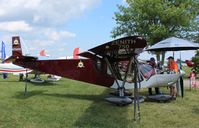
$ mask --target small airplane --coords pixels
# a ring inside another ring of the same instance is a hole
[[[84,59],[70,59],[48,60],[40,60],[36,57],[30,56],[23,56],[21,47],[20,38],[17,36],[12,38],[12,56],[8,59],[11,59],[14,64],[21,66],[25,68],[29,68],[33,70],[64,77],[89,83],[103,86],[107,87],[116,86],[120,93],[119,98],[123,100],[125,87],[138,79],[135,77],[133,76],[137,76],[137,56],[142,52],[143,48],[147,45],[146,40],[139,36],[133,36],[121,38],[104,44],[88,50],[77,55],[86,58]],[[119,61],[129,61],[128,69],[125,73],[125,78],[121,78],[119,71],[118,65]],[[126,101],[121,101],[125,104],[128,104],[132,102],[132,100],[128,100]],[[127,82],[125,79],[130,76],[132,80]]]
[[[139,101],[139,86],[148,87],[158,87],[169,86],[176,82],[180,75],[170,74],[153,74],[150,67],[143,64],[139,64],[137,57],[143,50],[143,49],[147,44],[145,39],[139,36],[132,36],[120,38],[103,44],[88,50],[77,55],[85,58],[68,59],[50,60],[40,60],[36,57],[30,56],[23,56],[22,51],[19,35],[14,37],[12,37],[12,56],[8,59],[11,59],[14,64],[37,71],[60,76],[75,80],[81,81],[106,87],[111,87],[117,89],[119,93],[119,96],[107,98],[109,102],[119,105],[125,105],[129,104],[133,102],[133,100],[125,95],[125,89],[134,89],[134,117],[135,119],[136,107],[138,110],[138,116],[140,112]],[[124,61],[128,62],[125,68],[122,68],[123,64],[120,63]],[[146,69],[148,71],[143,71]]]
[[[33,70],[26,68],[24,68],[20,66],[18,66],[12,63],[1,63],[0,66],[0,73],[11,73],[15,75],[24,74],[24,75],[28,73],[28,74],[32,73],[30,74],[35,74],[36,76],[36,78],[34,78],[30,79],[30,82],[37,83],[44,83],[45,81],[52,82],[58,81],[62,78],[61,77],[53,75],[48,75],[47,79],[45,80],[43,80],[39,77],[40,73],[36,72],[33,71]]]
[[[193,62],[190,60],[185,60],[185,64],[186,63],[188,67],[194,67],[195,66],[194,62]]]
[[[115,40],[109,42],[88,50],[77,55],[85,58],[86,59],[80,58],[70,59],[48,60],[40,60],[36,57],[30,56],[23,56],[21,47],[20,38],[17,36],[12,38],[12,47],[13,47],[12,51],[13,55],[9,58],[13,60],[14,64],[37,71],[60,76],[93,84],[99,85],[116,89],[119,91],[119,98],[123,97],[126,89],[132,89],[140,83],[141,87],[151,88],[152,87],[165,87],[170,86],[177,82],[177,80],[184,74],[169,74],[165,73],[161,74],[157,74],[151,66],[147,64],[143,64],[139,63],[137,59],[138,55],[142,52],[143,48],[147,45],[146,40],[138,36],[134,36],[126,37]],[[135,81],[135,75],[139,77]]]
[[[12,63],[1,63],[0,66],[0,73],[8,73],[19,74],[23,74],[30,73],[32,70],[25,68],[24,68],[20,66],[18,66]]]

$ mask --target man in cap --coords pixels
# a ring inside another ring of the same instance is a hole
[[[178,73],[178,64],[177,64],[172,56],[171,56],[167,58],[168,60],[168,69],[170,73]],[[173,86],[170,86],[170,94],[175,100],[177,92],[176,91],[175,85],[171,85]]]

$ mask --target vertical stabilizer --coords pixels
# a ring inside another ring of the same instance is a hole
[[[20,37],[19,36],[16,36],[12,37],[12,56],[15,58],[20,58],[22,55],[22,50],[21,46]]]
[[[78,59],[79,57],[78,56],[79,52],[79,48],[75,48],[73,52],[73,59]]]

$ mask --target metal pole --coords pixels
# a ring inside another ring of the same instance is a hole
[[[25,87],[24,94],[26,97],[27,93],[27,68],[26,70],[26,74]]]
[[[122,85],[122,87],[123,89],[126,82],[127,76],[131,70],[132,68],[132,62],[134,58],[132,56],[131,58],[128,65],[127,70],[125,74],[125,75]]]
[[[138,121],[139,125],[140,123],[141,118],[140,113],[140,104],[139,100],[140,96],[139,98],[139,91],[137,87],[137,100],[138,114],[138,119],[139,123]],[[139,85],[140,86],[141,86],[140,81],[138,76],[139,76],[140,72],[138,65],[139,66],[138,64],[140,63],[135,59],[135,66],[136,66],[135,70],[136,70],[138,75],[137,76],[136,78],[137,78]]]
[[[136,110],[137,102],[136,104],[137,100],[137,73],[136,69],[135,58],[134,59],[134,65],[135,63],[134,70],[134,128],[136,128]]]

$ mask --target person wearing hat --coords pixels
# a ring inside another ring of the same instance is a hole
[[[167,58],[168,60],[168,70],[172,72],[173,73],[178,73],[178,64],[177,64],[172,56],[171,56]]]
[[[178,73],[178,64],[177,64],[172,56],[171,56],[167,58],[168,60],[168,69],[170,73]],[[170,94],[175,100],[177,92],[176,91],[175,85],[171,85],[173,86],[170,86]]]
[[[155,63],[155,58],[153,57],[152,56],[148,62],[148,64],[152,66],[154,69],[154,71],[157,66],[156,61]],[[156,94],[160,94],[160,91],[158,87],[155,87],[155,90]],[[152,88],[148,88],[148,91],[149,95],[152,95]]]

